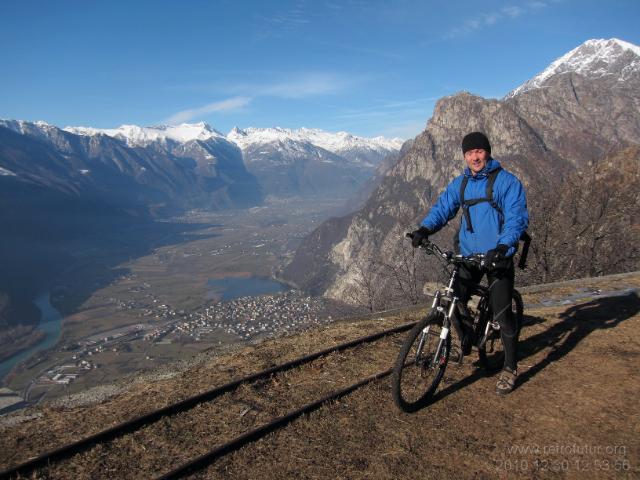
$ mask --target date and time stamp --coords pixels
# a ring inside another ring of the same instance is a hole
[[[529,444],[523,445],[510,445],[505,448],[506,455],[502,458],[496,460],[496,466],[501,470],[514,473],[544,473],[582,472],[620,474],[635,472],[636,468],[628,457],[628,448],[624,445],[580,445],[576,444],[560,445],[555,444],[545,445]]]
[[[554,472],[558,473],[571,471],[580,472],[609,472],[613,473],[617,472],[622,473],[631,471],[632,467],[629,460],[625,459],[620,460],[600,459],[581,459],[577,458],[573,459],[561,458],[539,458],[527,459],[522,458],[518,459],[501,459],[496,462],[499,469],[512,472]]]

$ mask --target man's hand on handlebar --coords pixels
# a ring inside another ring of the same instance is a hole
[[[506,255],[509,249],[508,245],[500,244],[496,248],[489,250],[486,254],[485,259],[485,263],[487,267],[499,269],[502,268],[507,268],[509,260]]]
[[[465,265],[478,268],[487,271],[495,271],[508,268],[512,259],[506,255],[509,249],[507,245],[500,244],[494,249],[490,250],[485,254],[476,253],[466,256],[449,251],[443,251],[434,243],[428,241],[428,236],[435,233],[425,227],[422,227],[410,233],[406,233],[406,237],[411,238],[413,247],[424,246],[426,253],[435,255],[442,258],[448,264]]]
[[[412,247],[416,248],[422,245],[424,241],[428,240],[429,235],[435,233],[426,227],[422,226],[421,227],[406,235],[412,239]]]

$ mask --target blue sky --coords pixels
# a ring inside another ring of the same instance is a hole
[[[0,118],[43,120],[59,126],[78,125],[108,128],[127,123],[142,125],[204,121],[225,133],[234,126],[320,128],[331,131],[345,130],[363,136],[383,135],[410,138],[423,130],[438,98],[464,90],[486,97],[499,98],[544,69],[550,62],[590,38],[618,38],[640,45],[640,0],[417,1],[311,0],[271,1],[175,1],[3,0],[0,4],[0,30],[3,34],[0,83]]]

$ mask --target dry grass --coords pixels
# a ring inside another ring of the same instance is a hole
[[[469,362],[460,367],[450,365],[435,403],[411,416],[398,411],[391,400],[389,380],[374,383],[222,459],[198,474],[197,478],[350,479],[373,478],[637,478],[640,473],[640,411],[637,400],[640,390],[637,368],[640,353],[640,299],[635,295],[587,300],[574,305],[526,311],[528,324],[522,337],[519,387],[505,399],[494,394],[495,378],[486,377]],[[144,428],[104,446],[94,448],[42,474],[50,478],[150,478],[233,437],[316,398],[392,365],[403,334],[349,351],[331,355],[306,366],[241,388],[216,400]],[[5,467],[61,444],[255,371],[410,320],[404,314],[382,319],[332,325],[325,328],[252,346],[214,359],[170,379],[133,387],[127,392],[100,405],[68,409],[43,408],[42,417],[0,432],[0,464]],[[625,279],[625,284],[640,286],[638,276]],[[539,453],[509,450],[540,447]],[[622,284],[607,285],[603,278],[602,291]]]

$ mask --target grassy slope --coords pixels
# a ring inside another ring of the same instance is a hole
[[[269,471],[269,478],[509,478],[517,474],[525,478],[551,477],[592,478],[637,477],[640,472],[640,411],[637,405],[640,383],[636,373],[640,347],[640,301],[637,294],[589,299],[588,291],[595,288],[606,291],[640,287],[640,273],[532,289],[524,301],[532,305],[578,291],[584,297],[571,304],[530,308],[526,311],[528,323],[521,336],[520,387],[505,399],[494,394],[495,379],[486,377],[469,362],[460,367],[450,365],[436,403],[412,415],[399,412],[391,401],[388,379],[371,385],[214,464],[199,476],[206,478],[262,478]],[[261,383],[244,387],[213,402],[120,439],[108,447],[94,449],[49,473],[55,478],[112,478],[140,478],[158,474],[240,433],[330,391],[391,366],[403,337],[398,337],[337,355]],[[0,436],[0,465],[7,466],[54,446],[249,373],[343,341],[410,320],[414,315],[404,313],[382,318],[335,324],[326,328],[266,342],[210,359],[165,380],[135,382],[120,394],[100,404],[65,408],[44,407],[36,411],[41,417],[3,430]],[[537,447],[541,452],[510,452],[511,447]]]

